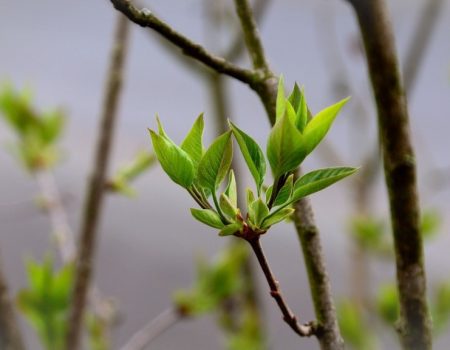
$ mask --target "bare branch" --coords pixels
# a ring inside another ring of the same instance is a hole
[[[220,73],[228,75],[248,84],[253,84],[258,78],[258,74],[250,70],[239,67],[229,62],[223,58],[212,54],[199,44],[194,42],[176,31],[149,11],[148,9],[139,10],[132,4],[130,0],[111,0],[115,8],[120,11],[132,21],[141,26],[151,28],[182,50],[185,55],[192,57],[209,67]]]
[[[0,349],[9,350],[25,350],[22,338],[17,322],[12,302],[9,296],[7,283],[3,271],[0,260]]]
[[[291,329],[299,335],[308,337],[316,334],[317,330],[316,325],[312,322],[305,324],[300,324],[288,305],[279,287],[279,283],[275,278],[271,270],[259,240],[259,235],[256,238],[248,241],[254,252],[265,276],[270,289],[270,294],[275,300],[282,313],[284,321],[291,327]]]
[[[78,252],[74,291],[73,292],[66,346],[68,350],[78,350],[81,329],[87,296],[91,278],[96,247],[98,223],[101,215],[103,198],[105,190],[106,174],[110,155],[118,104],[122,85],[123,72],[127,48],[128,28],[128,20],[123,16],[118,14],[115,38],[106,87],[101,120],[92,175],[87,188]]]
[[[159,315],[134,334],[130,339],[120,350],[143,350],[154,340],[165,332],[170,328],[176,324],[181,318],[181,314],[174,309],[171,308],[164,311]]]
[[[351,2],[356,12],[364,43],[369,71],[378,111],[378,121],[381,147],[383,152],[385,176],[388,191],[396,254],[397,280],[400,298],[401,319],[400,324],[400,337],[404,349],[430,350],[432,345],[431,325],[426,298],[426,282],[423,252],[423,245],[419,222],[419,201],[417,192],[415,160],[410,136],[408,112],[398,67],[393,35],[384,0],[353,0]]]

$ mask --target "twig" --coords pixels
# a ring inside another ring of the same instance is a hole
[[[412,38],[411,43],[407,51],[406,58],[404,65],[404,84],[407,95],[410,95],[414,85],[420,65],[426,51],[426,47],[430,40],[431,34],[435,26],[438,21],[436,20],[444,3],[444,0],[429,0],[425,3],[424,8],[421,12],[421,16]]]
[[[311,336],[315,334],[317,330],[316,325],[312,322],[305,324],[300,324],[288,305],[279,287],[279,283],[275,278],[271,270],[259,240],[259,236],[256,239],[248,240],[248,241],[254,252],[265,276],[270,289],[270,294],[275,300],[282,313],[284,321],[291,327],[294,332],[301,336]]]
[[[75,281],[71,305],[71,311],[66,342],[66,349],[75,350],[79,348],[79,341],[87,294],[91,278],[95,253],[99,220],[101,215],[107,168],[110,154],[120,92],[122,85],[123,72],[127,48],[128,28],[128,20],[123,16],[119,14],[117,20],[116,32],[109,70],[104,100],[93,171],[87,188],[79,243]]]
[[[0,349],[5,350],[23,350],[25,349],[20,331],[17,322],[12,302],[9,296],[7,283],[3,271],[0,260]]]
[[[199,44],[192,41],[176,31],[167,24],[161,20],[147,9],[140,10],[133,5],[130,0],[111,0],[114,7],[125,15],[133,22],[143,27],[147,27],[152,29],[181,49],[185,55],[193,57],[207,66],[220,73],[226,74],[248,84],[253,83],[258,74],[250,70],[239,67],[224,59],[211,53]]]
[[[65,263],[73,262],[75,258],[75,246],[73,234],[68,224],[66,212],[65,211],[61,199],[53,174],[49,171],[41,171],[34,174],[42,195],[45,201],[46,208],[50,219],[54,237],[58,246],[58,250],[61,256],[62,261]]]
[[[408,113],[398,67],[393,35],[384,1],[380,0],[350,0],[357,15],[364,43],[369,71],[378,111],[378,121],[381,145],[383,152],[385,175],[389,199],[396,254],[397,280],[400,298],[401,318],[399,328],[403,349],[431,350],[431,325],[426,298],[426,282],[423,253],[423,245],[419,222],[419,202],[417,193],[415,159],[410,137]]]
[[[171,308],[164,311],[159,315],[134,334],[130,339],[120,350],[143,350],[153,341],[177,323],[181,318],[181,314],[174,309]]]

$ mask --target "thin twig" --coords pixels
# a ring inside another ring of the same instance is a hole
[[[9,296],[6,278],[3,273],[3,269],[0,260],[0,349],[5,350],[23,350],[25,349],[22,337],[16,318],[12,301]]]
[[[270,289],[270,294],[275,300],[283,316],[284,321],[289,325],[294,332],[301,336],[311,336],[315,334],[317,330],[316,325],[312,322],[304,324],[300,324],[294,314],[289,307],[279,287],[279,283],[275,278],[271,270],[260,242],[258,235],[257,238],[248,241],[253,250],[263,272],[265,276]]]
[[[133,22],[143,27],[147,27],[152,29],[181,49],[185,55],[193,57],[207,66],[220,73],[226,74],[239,80],[245,83],[250,84],[254,81],[257,74],[251,70],[245,69],[235,65],[221,57],[212,54],[199,44],[194,42],[173,29],[167,24],[161,20],[147,9],[140,10],[133,5],[131,1],[127,0],[110,0],[115,8],[120,11]]]
[[[151,321],[133,335],[130,339],[120,350],[143,350],[154,340],[176,324],[182,317],[180,313],[176,309],[171,308],[164,311]]]
[[[123,16],[119,14],[117,20],[116,31],[106,87],[102,113],[92,175],[87,188],[78,251],[74,290],[73,292],[66,344],[67,350],[75,350],[79,348],[81,328],[87,296],[93,268],[96,247],[98,223],[101,215],[107,169],[109,161],[119,99],[122,83],[125,58],[127,49],[128,27],[128,20]]]
[[[423,252],[423,246],[419,221],[419,201],[417,192],[415,159],[410,136],[408,112],[398,66],[392,30],[388,17],[386,6],[383,0],[350,0],[356,12],[365,48],[368,67],[377,106],[380,141],[383,152],[385,178],[388,191],[396,257],[397,277],[401,312],[399,328],[402,345],[404,349],[428,350],[432,348],[431,324],[426,297],[426,281]]]
[[[68,223],[67,217],[53,174],[49,171],[41,171],[34,174],[42,195],[45,201],[47,212],[51,222],[52,229],[52,233],[56,241],[61,258],[64,263],[69,263],[74,261],[75,257],[75,243],[74,236]]]

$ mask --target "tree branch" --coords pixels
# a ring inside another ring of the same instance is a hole
[[[98,224],[101,215],[107,168],[109,161],[119,98],[121,90],[124,66],[127,47],[128,29],[128,20],[123,16],[118,14],[116,31],[106,87],[95,158],[93,172],[87,188],[80,237],[74,289],[73,291],[66,346],[68,350],[78,350],[80,335],[87,295],[92,273],[97,238]]]
[[[275,300],[283,315],[283,319],[291,328],[296,333],[301,336],[311,336],[317,333],[317,326],[312,322],[305,324],[300,324],[288,305],[279,287],[279,283],[275,278],[271,270],[259,240],[259,236],[256,236],[256,239],[248,240],[248,242],[252,248],[263,272],[265,276],[270,289],[270,294]]]
[[[423,253],[423,245],[419,223],[419,202],[417,193],[415,161],[410,135],[408,113],[398,67],[393,35],[384,0],[350,0],[355,9],[364,43],[370,76],[377,106],[380,141],[383,153],[385,176],[388,191],[396,254],[397,280],[400,298],[401,319],[400,324],[400,337],[404,349],[431,350],[431,325],[426,298],[426,282]]]
[[[0,349],[9,350],[25,350],[24,344],[22,338],[17,322],[12,301],[10,300],[6,278],[3,274],[3,271],[0,260]]]
[[[185,55],[192,57],[219,73],[228,75],[248,84],[253,84],[254,81],[258,79],[258,74],[254,71],[242,68],[233,64],[221,57],[212,54],[199,44],[194,42],[176,31],[156,16],[146,9],[140,10],[133,5],[130,0],[111,0],[114,7],[125,15],[133,22],[143,27],[147,27],[152,29],[161,35],[166,39],[181,49]]]

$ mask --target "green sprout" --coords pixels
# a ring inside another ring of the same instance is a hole
[[[156,155],[163,169],[174,182],[186,189],[200,207],[190,209],[193,217],[203,223],[219,230],[219,236],[233,235],[250,241],[265,233],[274,225],[288,218],[294,211],[292,205],[302,198],[321,190],[354,173],[358,169],[349,167],[338,167],[314,170],[296,179],[294,172],[308,155],[313,151],[326,135],[337,115],[349,98],[343,100],[317,113],[314,117],[310,117],[304,94],[296,83],[289,97],[285,97],[282,78],[280,77],[276,110],[276,121],[268,137],[266,153],[274,180],[272,186],[264,187],[264,180],[266,173],[266,158],[257,142],[234,124],[229,122],[230,130],[217,137],[206,150],[202,140],[204,125],[203,114],[198,117],[188,134],[180,145],[175,144],[166,133],[157,116],[158,131],[149,130]],[[232,135],[236,140],[256,186],[256,195],[251,189],[247,189],[247,201],[245,211],[238,209],[236,181],[231,165],[233,155]],[[224,179],[228,179],[224,191],[220,191]],[[209,202],[211,196],[213,204]]]

